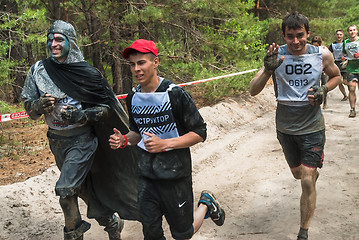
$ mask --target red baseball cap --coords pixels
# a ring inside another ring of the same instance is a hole
[[[154,42],[150,40],[141,39],[137,39],[139,40],[134,41],[130,47],[126,47],[124,50],[122,54],[125,59],[127,59],[131,50],[135,50],[142,53],[153,53],[157,58],[158,56],[158,52],[156,46]]]

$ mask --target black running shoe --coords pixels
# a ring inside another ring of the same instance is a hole
[[[219,226],[222,226],[224,223],[225,217],[225,213],[223,209],[221,207],[219,203],[211,192],[210,192],[206,190],[202,191],[200,199],[198,205],[202,203],[203,204],[204,204],[208,207],[208,211],[205,217],[206,218],[210,217],[215,224]]]

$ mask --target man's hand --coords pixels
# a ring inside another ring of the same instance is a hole
[[[308,99],[313,106],[315,105],[319,105],[323,103],[324,98],[325,98],[328,91],[328,87],[325,85],[323,85],[319,87],[318,86],[314,86],[308,90],[309,95],[308,93]]]
[[[69,125],[77,123],[82,123],[86,122],[86,116],[84,111],[77,108],[71,105],[67,105],[62,109],[60,110],[61,116],[64,122]]]
[[[155,134],[147,132],[144,132],[145,135],[149,137],[145,140],[144,141],[144,146],[146,147],[147,151],[151,153],[155,153],[162,152],[166,150],[165,140],[162,139],[155,135]]]
[[[359,52],[355,52],[357,53],[354,53],[354,58],[359,58]]]
[[[114,134],[110,135],[109,144],[112,149],[117,149],[124,145],[125,141],[125,140],[122,134],[118,129],[114,128],[114,130],[113,128]]]
[[[54,108],[55,98],[53,98],[51,94],[47,94],[45,93],[34,103],[36,108],[35,110],[40,114],[52,113],[50,112],[52,112]]]
[[[270,45],[269,49],[266,54],[264,58],[264,72],[269,74],[272,75],[275,70],[282,64],[284,57],[280,57],[282,58],[278,59],[278,50],[279,46],[278,45],[276,46],[274,42],[272,45]]]

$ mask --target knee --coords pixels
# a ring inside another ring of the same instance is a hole
[[[306,176],[302,176],[301,181],[301,183],[303,191],[310,191],[315,189],[315,180],[312,176],[308,175],[304,175]]]

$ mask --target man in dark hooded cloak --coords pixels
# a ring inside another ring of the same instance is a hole
[[[60,197],[60,205],[63,211],[65,220],[64,235],[65,240],[83,239],[83,234],[90,228],[90,224],[82,220],[78,205],[78,197],[82,198],[88,206],[87,217],[96,219],[100,225],[105,227],[110,240],[118,240],[124,224],[123,219],[132,220],[139,220],[137,201],[137,189],[138,173],[135,147],[120,149],[113,151],[108,145],[108,140],[113,128],[120,127],[122,132],[128,132],[128,117],[107,82],[102,76],[99,71],[86,62],[76,42],[76,31],[70,23],[59,20],[54,22],[48,32],[47,39],[47,44],[51,54],[49,58],[38,62],[31,67],[26,79],[22,94],[26,111],[31,119],[37,119],[43,114],[49,128],[47,134],[51,151],[61,172],[55,187],[56,195]]]

